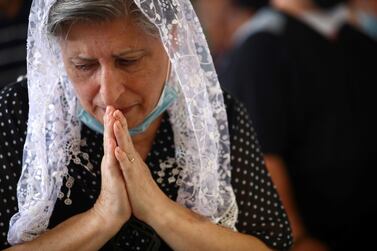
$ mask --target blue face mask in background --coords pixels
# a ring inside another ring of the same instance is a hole
[[[377,16],[369,12],[365,11],[358,11],[357,14],[357,18],[362,30],[371,37],[375,40],[377,40]]]
[[[129,129],[129,134],[132,136],[145,132],[153,121],[161,115],[177,98],[177,94],[174,89],[165,85],[164,89],[158,102],[158,103],[151,113],[148,114],[142,123],[137,126],[133,128]],[[103,125],[81,107],[80,106],[78,113],[78,118],[87,126],[91,129],[99,133],[103,134],[104,130]]]

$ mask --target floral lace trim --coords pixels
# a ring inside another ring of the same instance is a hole
[[[93,165],[90,161],[90,159],[89,154],[80,150],[81,147],[86,147],[87,145],[86,139],[81,139],[79,147],[78,145],[74,148],[72,148],[70,152],[73,163],[84,168],[91,174],[96,177],[96,173],[93,170]],[[74,184],[75,180],[68,172],[67,175],[64,177],[66,180],[65,184],[64,184],[67,189],[67,193],[66,194],[62,191],[63,187],[62,188],[58,195],[58,199],[63,200],[64,198],[64,204],[68,206],[72,205],[72,199],[70,198],[71,194],[71,190]]]
[[[169,174],[171,175],[167,179],[170,184],[176,182],[176,185],[180,186],[182,183],[182,179],[181,174],[182,168],[177,165],[176,159],[172,157],[168,157],[165,161],[160,162],[159,167],[160,170],[156,173],[159,177],[156,181],[161,185],[164,181],[164,177]],[[236,231],[235,223],[238,217],[238,207],[235,199],[233,202],[218,222],[217,224]]]
[[[168,157],[165,161],[161,162],[160,162],[159,166],[160,170],[156,174],[160,177],[156,179],[157,183],[162,184],[164,180],[163,178],[168,174],[171,176],[167,179],[169,183],[176,183],[179,187],[182,183],[181,174],[182,168],[177,165],[176,160],[176,159],[172,157]]]
[[[235,230],[233,231],[237,231],[236,227],[235,226],[235,222],[237,221],[238,211],[238,207],[236,201],[234,200],[230,207],[228,209],[224,214],[217,224]]]

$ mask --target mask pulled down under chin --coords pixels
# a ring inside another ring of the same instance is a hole
[[[377,40],[377,16],[367,11],[358,11],[357,14],[358,23],[363,31],[375,40]]]
[[[164,89],[156,106],[151,113],[148,114],[142,123],[137,126],[133,128],[129,129],[129,134],[132,136],[145,132],[153,121],[161,115],[176,99],[177,95],[174,89],[165,85]],[[81,122],[83,123],[91,129],[99,133],[103,134],[104,130],[103,125],[87,112],[80,106],[78,110],[78,114],[77,115]]]

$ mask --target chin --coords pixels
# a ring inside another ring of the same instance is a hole
[[[129,129],[134,128],[138,126],[142,123],[143,123],[145,116],[140,116],[134,117],[136,116],[125,115],[126,121],[127,119],[127,124]]]

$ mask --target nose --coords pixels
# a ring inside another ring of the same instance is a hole
[[[117,69],[112,68],[114,67],[102,67],[101,71],[100,82],[100,93],[102,100],[103,101],[105,105],[115,105],[117,101],[124,91],[124,87],[123,83],[125,80],[122,75],[122,73]]]

